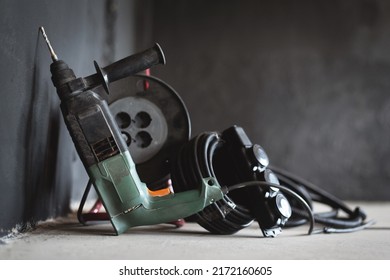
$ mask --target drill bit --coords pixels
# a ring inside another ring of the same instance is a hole
[[[46,34],[43,26],[42,25],[39,29],[43,36],[43,37],[45,40],[50,52],[52,60],[54,61],[52,62],[58,61],[58,58],[54,51],[48,38]]]

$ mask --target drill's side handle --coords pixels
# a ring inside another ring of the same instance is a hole
[[[95,68],[97,73],[84,78],[83,80],[85,84],[85,89],[91,89],[97,86],[102,85],[108,94],[110,89],[108,87],[109,83],[113,82],[132,75],[150,68],[155,65],[160,64],[166,64],[165,56],[159,44],[156,42],[154,46],[144,51],[127,57],[113,63],[101,69],[96,61],[94,61]]]
[[[154,46],[144,51],[127,57],[113,63],[103,68],[104,71],[107,75],[108,81],[111,82],[121,79],[139,72],[150,68],[152,66],[159,64],[165,64],[166,62],[164,54],[159,44],[157,42]]]

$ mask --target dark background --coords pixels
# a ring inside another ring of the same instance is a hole
[[[43,24],[58,55],[70,65],[79,77],[93,73],[93,59],[103,65],[149,47],[155,42],[161,43],[167,58],[167,65],[152,70],[153,74],[163,79],[176,89],[187,105],[191,118],[193,136],[205,130],[220,131],[234,124],[242,126],[254,143],[261,144],[267,151],[272,164],[283,167],[316,183],[340,198],[351,200],[389,200],[390,154],[390,51],[390,3],[386,1],[363,0],[315,1],[233,1],[157,0],[127,1],[121,0],[79,1],[14,1],[0,0],[0,66],[1,88],[0,115],[0,235],[6,234],[13,228],[20,230],[39,220],[66,214],[70,209],[70,202],[78,200],[85,184],[85,176],[63,122],[59,109],[59,101],[51,82],[49,73],[50,57],[42,38],[38,33],[38,27]]]
[[[166,68],[159,68],[157,74],[172,85],[180,93],[188,107],[192,121],[193,135],[206,130],[222,130],[234,124],[242,126],[252,140],[265,148],[273,165],[280,166],[306,178],[344,199],[355,200],[389,200],[390,152],[390,2],[366,0],[340,1],[226,1],[155,1],[153,24],[153,39],[161,43],[166,53],[168,63]]]

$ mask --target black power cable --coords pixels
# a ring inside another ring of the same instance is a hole
[[[325,191],[316,185],[292,173],[278,167],[274,166],[270,166],[269,168],[278,175],[278,179],[279,178],[285,177],[299,185],[300,185],[307,189],[311,192],[315,194],[320,198],[320,202],[322,202],[334,208],[342,210],[349,215],[356,215],[357,211],[365,220],[366,215],[357,208],[355,210],[351,210],[345,203],[333,195]]]
[[[310,199],[331,207],[333,211],[322,213],[313,213],[316,222],[324,225],[325,227],[321,230],[317,230],[316,233],[320,232],[331,233],[338,233],[358,231],[374,224],[374,220],[365,221],[367,215],[358,206],[353,210],[345,203],[333,195],[320,188],[320,187],[292,173],[278,167],[273,166],[269,167],[276,173],[280,181],[285,185],[292,189],[302,188],[310,194]],[[306,218],[304,212],[297,209],[295,209],[294,213],[301,217]],[[348,217],[339,217],[339,210],[342,210]]]

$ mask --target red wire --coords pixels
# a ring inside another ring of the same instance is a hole
[[[144,89],[145,91],[148,90],[150,86],[149,81],[145,80],[144,81]],[[145,74],[146,76],[150,76],[151,75],[150,72],[150,68],[149,68],[145,70]]]

